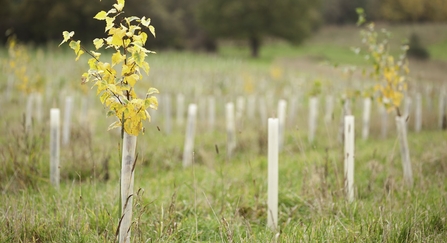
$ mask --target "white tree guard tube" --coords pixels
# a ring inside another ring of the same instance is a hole
[[[396,123],[399,140],[400,144],[400,148],[402,161],[403,171],[405,184],[410,187],[413,185],[413,179],[411,162],[409,152],[409,148],[407,139],[406,122],[406,118],[402,116],[398,117],[396,117]]]
[[[388,129],[388,114],[386,109],[383,104],[379,104],[379,111],[381,119],[381,136],[383,139],[387,137]]]
[[[371,100],[370,98],[366,98],[364,99],[363,108],[363,120],[362,135],[362,139],[366,140],[369,136],[370,123],[371,105]]]
[[[420,132],[422,127],[422,98],[420,93],[418,93],[416,94],[415,103],[416,101],[415,110],[415,122],[414,124],[415,128],[415,132]]]
[[[256,96],[254,95],[250,95],[247,100],[247,119],[251,122],[255,119],[256,103]]]
[[[404,102],[403,116],[407,121],[411,121],[409,120],[414,118],[410,117],[411,113],[411,107],[413,102],[411,98],[412,97],[406,96],[405,95]],[[408,123],[405,123],[405,126],[407,126],[406,130],[408,130]]]
[[[36,121],[37,123],[41,123],[43,118],[43,101],[42,94],[40,93],[35,93],[35,102],[36,106],[35,113]]]
[[[349,99],[345,99],[344,102],[342,112],[342,114],[340,118],[340,122],[338,136],[338,140],[340,143],[344,143],[345,137],[344,132],[345,134],[345,116],[351,115],[351,102]]]
[[[136,149],[137,137],[124,132],[123,135],[123,140],[122,163],[120,180],[121,196],[121,211],[122,215],[121,222],[119,230],[119,243],[129,243],[130,241],[131,233],[130,229],[132,222],[133,193],[134,179],[134,171],[136,160],[135,151]]]
[[[278,112],[279,130],[279,149],[280,151],[283,149],[284,145],[285,129],[286,121],[287,103],[287,102],[288,101],[280,99],[278,103]]]
[[[73,99],[71,96],[67,96],[65,100],[64,118],[63,129],[63,138],[62,143],[64,146],[69,144],[70,139],[71,123],[71,118],[73,107]]]
[[[425,91],[425,95],[427,111],[431,112],[432,110],[432,95],[433,87],[430,85],[426,85]]]
[[[241,130],[243,127],[243,121],[245,109],[245,101],[244,97],[240,96],[238,96],[236,102],[236,123],[238,130]]]
[[[298,98],[296,96],[292,96],[294,97],[291,97],[289,102],[290,102],[288,114],[288,119],[287,117],[288,122],[287,123],[291,126],[293,127],[294,126],[296,122],[297,106],[297,102]]]
[[[278,225],[278,175],[278,166],[278,137],[279,123],[277,118],[269,118],[268,121],[268,199],[267,203],[268,207],[267,214],[267,225],[271,230],[276,230]]]
[[[354,158],[355,132],[354,125],[355,123],[354,116],[345,116],[344,119],[345,120],[344,125],[344,133],[345,137],[344,142],[344,170],[345,190],[348,202],[354,202]]]
[[[259,112],[260,120],[262,124],[261,124],[263,129],[265,129],[265,124],[264,122],[268,119],[267,116],[267,105],[265,97],[260,97],[259,100]]]
[[[176,107],[176,122],[177,126],[182,126],[184,122],[184,101],[185,103],[184,95],[180,93],[178,93],[176,99],[177,104]]]
[[[166,93],[163,97],[163,103],[162,105],[164,113],[164,130],[165,134],[170,134],[172,129],[171,109],[171,97],[167,94]]]
[[[80,121],[81,126],[86,127],[89,125],[88,122],[88,96],[86,96],[84,95],[81,99],[81,106],[79,118],[79,123]]]
[[[309,107],[309,131],[308,138],[309,142],[313,142],[315,137],[316,129],[317,125],[318,107],[318,98],[316,97],[312,97],[310,98]]]
[[[330,123],[332,119],[333,112],[334,106],[334,97],[331,95],[327,95],[325,101],[325,113],[324,120],[325,124],[330,124]]]
[[[208,99],[208,128],[210,132],[214,131],[215,121],[215,114],[216,116],[215,107],[215,100],[214,96],[209,96]]]
[[[194,143],[196,124],[197,110],[198,108],[196,104],[189,104],[188,109],[188,116],[187,123],[185,140],[183,158],[183,167],[187,167],[193,164],[193,160]]]
[[[25,119],[25,131],[30,131],[32,125],[33,109],[34,97],[35,97],[34,93],[30,93],[27,98],[26,108]]]
[[[234,110],[234,104],[231,102],[226,104],[226,120],[227,140],[227,157],[230,158],[232,157],[234,149],[236,148],[236,136]]]
[[[206,121],[207,107],[207,99],[203,96],[199,96],[198,101],[197,108],[198,106],[198,112],[197,112],[199,117],[199,121],[203,122]]]
[[[50,111],[50,180],[51,184],[57,188],[59,187],[60,175],[60,110],[56,108],[52,108]]]

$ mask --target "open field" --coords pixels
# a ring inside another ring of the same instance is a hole
[[[357,28],[351,26],[325,28],[302,46],[294,47],[278,41],[267,42],[259,60],[249,59],[247,50],[236,44],[222,47],[219,55],[169,52],[160,51],[148,59],[152,72],[141,90],[154,86],[160,90],[158,111],[151,112],[153,122],[145,124],[146,132],[138,138],[132,237],[134,242],[445,242],[447,238],[447,132],[438,128],[440,88],[446,85],[447,68],[447,34],[445,25],[412,26],[427,38],[423,39],[434,59],[427,62],[411,61],[412,74],[407,95],[413,99],[418,92],[422,95],[423,117],[421,132],[415,132],[414,104],[410,111],[408,139],[415,183],[411,189],[404,184],[400,153],[393,112],[387,116],[387,135],[382,137],[381,116],[377,103],[373,102],[369,137],[366,141],[361,138],[362,118],[362,98],[352,99],[351,109],[356,118],[355,171],[355,202],[349,203],[345,200],[343,172],[343,145],[339,140],[343,94],[366,88],[371,83],[358,74],[349,75],[353,63],[365,68],[366,63],[350,51],[350,47],[360,45]],[[76,61],[66,48],[54,48],[44,51],[30,51],[29,71],[32,77],[40,77],[44,80],[38,91],[42,94],[42,119],[37,118],[38,108],[33,109],[33,123],[30,130],[25,129],[25,109],[28,96],[14,88],[8,100],[7,67],[1,68],[0,135],[0,242],[113,242],[118,224],[119,207],[120,131],[106,131],[113,119],[106,118],[106,112],[89,86],[81,85],[79,76],[87,68],[86,59]],[[267,121],[263,119],[261,106],[268,117],[276,116],[278,99],[288,100],[288,108],[284,147],[279,156],[279,232],[267,229]],[[75,99],[69,144],[61,147],[61,184],[59,189],[52,188],[49,179],[49,108],[60,107],[63,120],[65,99],[68,95]],[[178,120],[176,98],[180,93],[185,96],[184,109],[190,102],[198,105],[193,167],[182,168],[182,159],[186,122]],[[231,159],[226,154],[225,103],[235,101],[244,96],[246,107],[237,124],[237,147]],[[319,117],[314,141],[308,142],[309,97],[315,93],[319,99]],[[210,124],[207,110],[209,97],[216,99],[215,123]],[[334,97],[334,110],[325,121],[325,102],[328,96]],[[409,27],[389,26],[399,39],[407,35]],[[251,97],[256,100],[253,116],[250,115],[248,101]],[[166,115],[166,99],[170,99],[170,117]],[[1,50],[2,61],[7,58],[7,51]]]

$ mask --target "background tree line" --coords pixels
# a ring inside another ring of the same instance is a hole
[[[151,18],[157,33],[157,38],[150,40],[149,45],[156,48],[195,49],[215,50],[216,46],[215,40],[222,37],[244,39],[251,45],[252,55],[256,55],[264,37],[278,37],[298,44],[322,24],[340,24],[353,23],[357,20],[356,7],[362,7],[370,20],[382,20],[398,22],[447,21],[447,0],[282,0],[269,1],[265,0],[126,0],[126,10],[128,15],[147,16]],[[101,22],[92,18],[99,10],[108,9],[115,0],[105,0],[99,1],[83,0],[0,0],[0,33],[2,33],[2,43],[6,41],[5,33],[10,30],[22,41],[38,43],[44,43],[51,40],[60,41],[62,30],[74,30],[78,38],[82,40],[90,40],[96,37],[104,28]]]

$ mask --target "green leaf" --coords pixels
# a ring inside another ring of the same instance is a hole
[[[146,54],[142,51],[137,50],[132,53],[132,57],[137,65],[140,66],[141,66],[144,61]]]
[[[107,13],[105,11],[101,11],[97,13],[94,17],[94,19],[101,20],[105,20],[107,16]]]
[[[106,115],[108,117],[117,115],[115,114],[117,113],[113,110],[109,110]]]

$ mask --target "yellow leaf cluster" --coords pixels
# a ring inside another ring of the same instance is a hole
[[[80,41],[73,40],[74,32],[64,31],[62,44],[68,41],[70,46],[75,52],[77,56],[76,61],[85,52],[91,56],[88,62],[89,70],[81,76],[84,83],[89,82],[93,82],[97,89],[97,94],[102,104],[110,109],[106,115],[115,116],[118,120],[110,125],[109,129],[121,127],[128,133],[132,135],[137,135],[143,131],[143,120],[150,120],[150,116],[146,109],[157,109],[158,105],[157,98],[152,95],[158,93],[158,90],[154,88],[149,89],[144,99],[138,98],[134,88],[137,82],[143,79],[140,69],[148,75],[150,68],[146,60],[147,55],[153,52],[145,48],[148,34],[142,30],[144,26],[155,38],[155,29],[150,23],[150,18],[133,16],[129,17],[124,17],[119,24],[115,21],[119,15],[124,14],[123,9],[125,5],[125,0],[117,0],[112,9],[108,11],[100,11],[93,18],[101,21],[105,21],[105,30],[107,37],[93,39],[93,45],[97,51],[103,48],[110,48],[115,49],[110,62],[104,62],[100,60],[100,52],[91,51],[87,51],[81,45]]]
[[[18,89],[26,94],[28,94],[36,90],[36,82],[31,82],[30,75],[30,71],[28,67],[29,65],[29,59],[28,52],[27,48],[23,45],[17,42],[16,38],[13,36],[8,39],[8,51],[9,59],[8,63],[9,65],[9,69],[11,73],[15,79],[15,84]],[[33,81],[37,80],[32,80]]]
[[[375,31],[374,24],[372,23],[366,26],[366,30],[361,31],[362,40],[367,46],[369,59],[372,61],[373,71],[371,75],[377,82],[374,88],[378,95],[378,101],[383,104],[389,110],[395,110],[399,113],[399,107],[404,95],[403,93],[406,89],[406,77],[409,72],[408,61],[405,54],[408,47],[401,48],[402,53],[397,60],[389,53],[388,42],[390,35],[386,30],[382,30],[385,36],[382,40],[379,40],[379,34]]]

